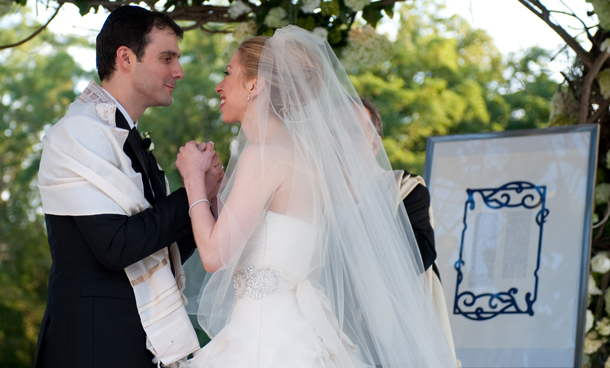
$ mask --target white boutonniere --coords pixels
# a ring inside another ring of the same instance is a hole
[[[146,132],[141,133],[143,148],[149,152],[154,150],[154,143],[152,142],[150,133],[148,131],[144,131]]]

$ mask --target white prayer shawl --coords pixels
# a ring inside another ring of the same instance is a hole
[[[141,174],[133,171],[130,158],[122,151],[129,132],[116,126],[115,116],[117,105],[102,87],[92,81],[79,98],[69,106],[68,114],[47,131],[43,139],[43,151],[38,178],[44,214],[75,216],[106,214],[134,215],[151,206],[145,199]],[[198,339],[184,307],[186,300],[182,293],[186,282],[178,247],[175,243],[168,248],[172,253],[175,275],[172,274],[167,247],[124,269],[133,288],[142,324],[147,335],[147,347],[155,355],[157,364],[169,365],[181,360],[200,348]]]
[[[456,360],[457,366],[461,368],[461,362],[456,358],[455,348],[446,301],[443,288],[439,278],[431,267],[425,271],[425,276],[427,280],[435,308],[436,308],[439,318],[452,354]],[[400,193],[402,199],[406,198],[414,188],[418,185],[426,186],[425,182],[421,176],[413,175],[409,174],[402,170],[394,170],[394,174]],[[431,226],[434,227],[433,220],[432,207],[429,208],[430,222]]]

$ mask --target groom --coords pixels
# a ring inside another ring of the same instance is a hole
[[[142,140],[137,130],[138,119],[149,106],[170,106],[176,82],[184,76],[178,60],[180,53],[178,42],[184,31],[167,15],[133,6],[122,6],[110,14],[97,38],[97,67],[102,86],[92,82],[70,107],[68,113],[45,134],[39,174],[39,184],[53,264],[50,271],[47,306],[39,335],[35,367],[111,367],[115,368],[154,367],[153,358],[167,365],[200,347],[184,309],[181,292],[185,281],[180,260],[186,260],[196,248],[188,214],[187,196],[183,187],[168,195],[164,176],[148,148],[150,141]],[[209,185],[208,199],[215,196],[223,174],[221,165],[216,157]]]

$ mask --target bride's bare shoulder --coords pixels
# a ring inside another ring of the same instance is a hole
[[[285,144],[251,144],[245,147],[240,158],[240,163],[246,163],[249,165],[258,165],[291,164],[294,159],[294,154],[291,147]]]

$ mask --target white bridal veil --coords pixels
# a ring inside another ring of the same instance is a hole
[[[288,280],[285,290],[305,281],[320,295],[341,331],[339,341],[348,341],[357,347],[352,356],[362,366],[435,368],[456,366],[430,297],[419,252],[386,154],[345,71],[326,40],[293,25],[278,30],[265,43],[259,66],[257,82],[258,93],[251,100],[219,195],[222,209],[217,225],[224,268],[203,278],[195,269],[202,269],[198,256],[192,257],[185,266],[190,292],[188,309],[212,338],[227,324],[235,301],[234,274],[242,271],[243,261],[251,251],[249,237],[268,210],[311,224],[311,232],[293,235],[306,238],[303,248],[290,255],[298,261],[293,269],[284,270],[281,277]],[[245,214],[239,203],[232,201],[233,191],[244,191],[261,203],[258,210]],[[256,170],[257,179],[247,186],[236,184],[236,177],[249,170]]]

